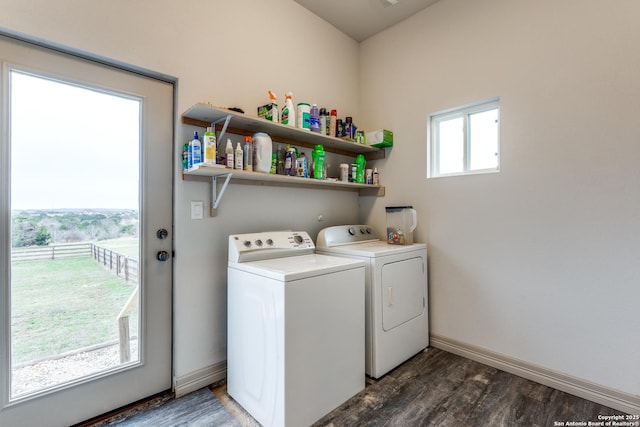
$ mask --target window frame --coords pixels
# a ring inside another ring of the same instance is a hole
[[[427,178],[432,178],[500,172],[500,97],[495,97],[489,99],[429,114],[428,118],[427,133]],[[470,115],[492,110],[497,110],[498,131],[497,132],[497,146],[496,159],[497,163],[495,167],[480,169],[470,169],[471,136],[469,132],[469,117]],[[450,120],[462,117],[463,121],[463,136],[464,140],[463,149],[463,170],[459,172],[444,173],[440,173],[440,159],[439,123]]]

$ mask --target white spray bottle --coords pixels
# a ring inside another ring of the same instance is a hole
[[[284,106],[282,110],[281,119],[282,124],[291,126],[296,127],[296,111],[292,99],[292,93],[288,92],[285,96],[285,102]]]

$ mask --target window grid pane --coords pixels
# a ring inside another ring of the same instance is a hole
[[[474,170],[495,169],[498,165],[497,161],[498,147],[498,109],[491,110],[470,114],[468,127],[469,137],[469,170],[474,171]]]
[[[464,121],[462,117],[452,119],[438,122],[439,148],[439,157],[438,155],[439,167],[438,169],[440,174],[462,173],[464,169]]]
[[[432,177],[499,171],[499,97],[488,100],[431,114],[429,118],[431,132],[428,138],[429,151],[428,164],[428,178]]]

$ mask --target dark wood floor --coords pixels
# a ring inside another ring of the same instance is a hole
[[[508,426],[539,427],[586,424],[590,421],[598,421],[598,415],[623,415],[619,411],[594,403],[438,349],[429,348],[378,380],[369,380],[364,390],[315,423],[314,427],[394,426],[405,427],[421,426],[490,427]],[[160,397],[144,406],[138,405],[116,415],[103,417],[80,425],[93,427],[114,425],[168,427],[179,425],[200,426],[259,427],[258,423],[226,393],[226,386],[222,384],[212,389],[213,395],[202,390],[176,400]]]
[[[315,426],[526,426],[554,426],[561,422],[575,421],[579,422],[598,421],[598,415],[623,414],[612,409],[568,394],[441,350],[432,348],[424,351],[371,385],[353,398],[317,422]]]

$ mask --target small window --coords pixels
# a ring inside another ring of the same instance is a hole
[[[437,177],[492,172],[499,171],[499,98],[495,98],[478,103],[434,113],[429,116],[428,159],[428,178]]]

